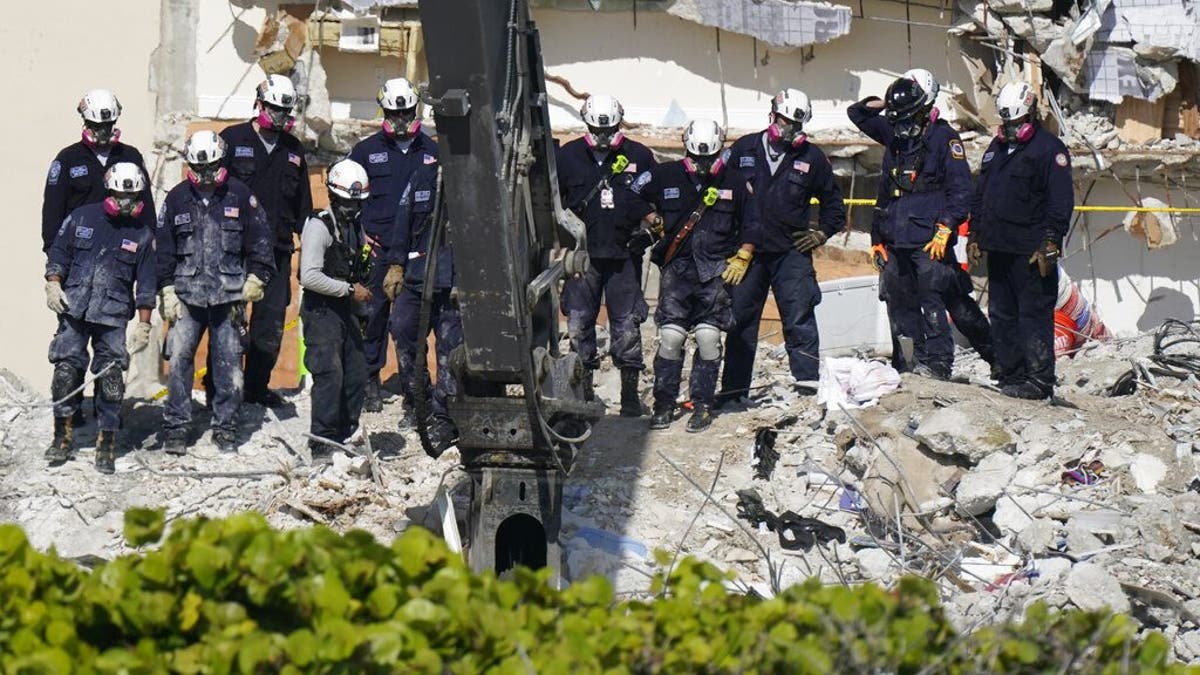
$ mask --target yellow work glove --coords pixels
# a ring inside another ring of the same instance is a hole
[[[727,283],[731,285],[738,285],[743,280],[752,258],[752,253],[745,249],[739,249],[735,255],[727,259],[727,266],[722,274],[722,279]]]
[[[886,247],[882,244],[874,244],[871,249],[871,261],[872,265],[877,272],[881,272],[888,259],[888,255]]]
[[[923,252],[927,252],[932,260],[943,260],[951,234],[950,228],[943,224],[938,224],[937,229],[931,241],[923,248]]]
[[[404,280],[404,267],[399,265],[390,265],[382,283],[382,288],[385,296],[389,301],[394,299],[399,293],[403,286]]]

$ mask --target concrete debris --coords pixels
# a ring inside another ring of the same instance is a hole
[[[784,48],[826,43],[849,33],[852,13],[850,7],[802,0],[677,0],[666,9],[668,13],[683,19],[737,33],[752,36],[776,47]]]
[[[1007,399],[984,386],[989,366],[966,352],[956,357],[954,381],[944,382],[904,374],[900,388],[866,409],[828,408],[791,390],[786,359],[772,357],[773,345],[760,346],[751,397],[721,410],[708,433],[687,434],[682,424],[648,435],[645,420],[616,417],[620,372],[607,363],[595,376],[598,397],[610,402],[612,415],[601,420],[564,485],[563,542],[568,579],[604,574],[624,597],[648,597],[656,550],[700,557],[737,576],[737,584],[769,596],[782,586],[816,578],[827,584],[877,582],[889,586],[904,574],[926,575],[937,584],[949,618],[963,630],[1017,615],[1036,600],[1055,608],[1133,608],[1146,626],[1174,626],[1169,635],[1177,660],[1200,658],[1197,624],[1186,617],[1200,614],[1200,494],[1188,486],[1200,472],[1200,380],[1156,374],[1155,384],[1110,397],[1111,384],[1155,350],[1155,335],[1082,345],[1073,358],[1059,359],[1058,405]],[[81,429],[79,459],[48,469],[41,455],[51,429],[50,413],[23,382],[0,370],[0,519],[24,526],[37,546],[75,557],[113,558],[129,551],[121,541],[121,515],[128,507],[165,505],[171,518],[257,510],[282,529],[322,523],[338,531],[364,529],[386,542],[413,524],[440,530],[451,512],[466,519],[469,482],[460,472],[446,473],[443,498],[437,499],[443,475],[458,459],[429,460],[405,423],[399,398],[386,403],[384,412],[364,415],[382,482],[373,481],[365,458],[338,452],[330,463],[310,464],[303,450],[310,411],[306,392],[292,392],[279,419],[256,406],[245,406],[238,455],[220,455],[204,434],[182,459],[162,455],[153,435],[161,423],[161,406],[141,400],[128,403],[116,476],[98,477],[91,465],[95,433],[91,424]],[[736,519],[738,492],[752,488],[783,534]],[[757,477],[750,440],[760,428],[773,432],[776,470]],[[1181,341],[1168,354],[1200,359],[1200,344]],[[644,345],[653,351],[652,328],[647,323]],[[1063,481],[1073,471],[1085,479]]]
[[[1174,245],[1178,239],[1178,232],[1176,216],[1172,213],[1144,212],[1129,212],[1123,222],[1125,231],[1134,237],[1145,242],[1148,249],[1156,249]],[[1168,207],[1167,203],[1152,197],[1143,197],[1140,206],[1150,208],[1164,208]]]
[[[1086,610],[1097,610],[1105,608],[1118,612],[1128,612],[1131,608],[1129,601],[1118,580],[1098,564],[1088,563],[1079,563],[1072,568],[1065,579],[1065,589],[1075,605]]]

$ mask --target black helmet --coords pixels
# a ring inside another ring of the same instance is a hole
[[[926,111],[931,107],[925,93],[915,80],[901,77],[894,81],[889,87],[885,95],[885,116],[893,122],[903,120],[911,119],[919,113]]]

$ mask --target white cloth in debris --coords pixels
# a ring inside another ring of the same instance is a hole
[[[817,402],[828,407],[844,406],[848,408],[862,408],[874,405],[880,397],[899,388],[901,381],[899,373],[889,365],[875,361],[871,361],[850,357],[842,358],[826,358],[822,360],[817,397]]]

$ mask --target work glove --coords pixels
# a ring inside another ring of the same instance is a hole
[[[874,244],[871,249],[871,259],[872,265],[877,272],[881,272],[888,259],[888,255],[886,247],[882,244]]]
[[[722,274],[723,281],[731,285],[736,286],[743,280],[752,258],[752,253],[745,249],[739,249],[735,255],[727,259],[727,266]]]
[[[175,322],[182,318],[183,310],[181,301],[178,299],[173,285],[164,287],[160,292],[159,305],[160,315],[164,321]]]
[[[45,291],[47,307],[53,312],[57,314],[61,314],[67,311],[68,307],[67,299],[59,281],[47,281],[45,285]]]
[[[264,282],[253,274],[249,274],[244,283],[242,291],[242,297],[243,301],[248,303],[257,302],[264,297]]]
[[[647,224],[647,229],[656,239],[662,237],[665,232],[665,222],[661,215],[657,215],[654,219]]]
[[[1047,239],[1041,245],[1031,256],[1029,260],[1029,264],[1037,266],[1040,276],[1046,278],[1056,269],[1060,253],[1057,243],[1051,240]]]
[[[792,237],[793,245],[799,252],[803,253],[808,252],[822,245],[827,241],[828,237],[823,231],[810,229],[793,233]]]
[[[403,266],[393,264],[388,267],[385,277],[382,283],[382,289],[386,298],[390,301],[395,299],[395,298],[403,288],[405,271]]]
[[[983,251],[973,237],[968,241],[966,250],[968,261],[971,266],[977,266],[982,262],[983,256]]]
[[[951,229],[945,225],[939,223],[935,233],[931,240],[923,247],[923,251],[929,254],[930,259],[939,261],[944,258],[947,245],[951,235]]]
[[[131,355],[140,352],[148,346],[150,341],[152,327],[149,322],[143,322],[139,321],[135,326],[133,331],[128,335],[126,345],[127,352]]]

